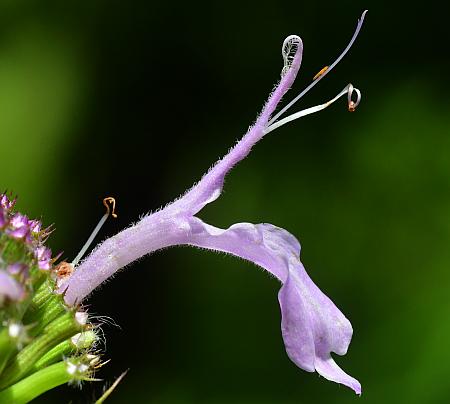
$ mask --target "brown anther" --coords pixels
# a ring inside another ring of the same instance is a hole
[[[348,104],[348,111],[350,112],[354,112],[356,110],[356,106],[354,101],[350,101]]]
[[[109,215],[110,213],[113,218],[117,218],[117,214],[115,212],[115,199],[112,197],[107,197],[103,199],[103,203],[107,210],[107,214]],[[110,203],[112,206],[112,213],[109,205]]]
[[[313,82],[314,81],[324,74],[327,70],[328,70],[329,66],[327,66],[323,67],[313,78]]]
[[[73,265],[70,263],[63,261],[55,267],[55,270],[59,279],[64,279],[71,275],[73,273],[74,269]]]

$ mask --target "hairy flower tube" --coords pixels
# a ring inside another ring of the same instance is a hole
[[[216,200],[221,194],[225,176],[240,161],[248,155],[252,147],[268,133],[295,119],[325,109],[340,97],[348,95],[348,110],[354,111],[361,98],[361,93],[350,84],[330,101],[281,118],[289,108],[329,73],[348,51],[358,35],[366,12],[359,19],[355,32],[349,44],[332,65],[320,72],[309,86],[275,115],[275,111],[283,97],[293,84],[301,64],[303,47],[301,39],[293,34],[283,42],[282,51],[284,62],[281,79],[271,94],[256,121],[238,143],[203,176],[201,180],[179,198],[162,209],[143,218],[137,223],[98,245],[90,255],[79,264],[75,263],[69,276],[59,282],[59,291],[65,293],[65,301],[69,304],[77,304],[83,301],[95,288],[122,268],[141,257],[162,248],[178,245],[188,245],[228,253],[255,263],[276,277],[282,284],[278,296],[282,316],[281,327],[286,350],[291,360],[299,367],[309,372],[317,372],[329,380],[346,385],[360,395],[361,391],[360,383],[341,369],[332,358],[331,352],[341,355],[346,354],[353,332],[350,322],[324,293],[313,283],[300,260],[300,245],[296,238],[287,231],[271,224],[236,223],[225,230],[206,223],[196,216],[204,206]],[[356,93],[356,100],[351,99]]]

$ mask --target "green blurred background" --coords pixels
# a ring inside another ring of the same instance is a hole
[[[311,81],[313,75],[340,53],[351,36],[363,8],[369,9],[365,26],[352,51],[335,70],[301,102],[300,109],[328,99],[350,82],[362,90],[364,98],[356,114],[347,113],[344,101],[315,116],[307,117],[268,136],[228,177],[224,195],[199,215],[214,225],[225,226],[242,221],[274,223],[291,231],[302,243],[302,258],[311,276],[353,323],[354,337],[347,356],[336,358],[339,364],[363,383],[363,395],[359,399],[349,390],[296,368],[286,355],[282,344],[276,281],[245,261],[186,248],[170,249],[147,257],[116,276],[89,300],[90,312],[111,317],[121,328],[104,325],[109,363],[99,375],[111,381],[125,369],[131,370],[108,402],[180,404],[197,403],[281,404],[300,403],[450,403],[450,127],[448,10],[427,6],[403,8],[393,2],[272,2],[264,1],[234,2],[66,1],[9,1],[0,2],[0,186],[19,194],[19,210],[57,226],[49,245],[71,260],[103,213],[101,199],[108,194],[117,197],[119,219],[108,222],[102,232],[103,239],[178,196],[243,134],[256,115],[279,76],[282,64],[280,48],[285,35],[299,33],[305,45],[302,69],[290,97]],[[102,391],[101,382],[78,391],[65,386],[38,399],[37,403],[89,402]]]

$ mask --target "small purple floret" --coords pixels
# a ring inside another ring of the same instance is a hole
[[[27,277],[28,275],[28,266],[24,263],[17,262],[19,263],[9,264],[7,267],[7,271],[12,275],[21,275]]]
[[[7,230],[6,233],[11,236],[18,239],[22,239],[29,235],[30,229],[29,224],[28,217],[19,213],[15,213],[10,220],[10,226]]]
[[[51,251],[50,249],[42,245],[37,247],[34,251],[35,256],[38,261],[38,267],[43,270],[48,270],[51,268],[52,264],[51,255]]]
[[[40,221],[38,220],[30,220],[29,223],[30,231],[33,233],[39,233],[41,230],[42,225]]]
[[[0,306],[6,298],[12,301],[19,301],[24,298],[24,290],[20,283],[16,281],[13,277],[4,270],[0,270]]]
[[[5,210],[1,205],[0,207],[0,229],[2,229],[6,227],[9,223],[7,212]]]
[[[7,210],[11,210],[12,209],[14,205],[16,200],[15,199],[11,201],[7,196],[7,195],[3,193],[4,194],[0,194],[0,206]]]

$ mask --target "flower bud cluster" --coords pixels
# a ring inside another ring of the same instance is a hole
[[[15,211],[15,200],[2,193],[0,197],[0,402],[25,402],[60,384],[67,382],[79,384],[84,380],[92,380],[93,373],[100,365],[100,359],[95,350],[98,343],[97,328],[90,321],[89,315],[78,307],[69,306],[64,300],[63,294],[57,293],[58,269],[53,265],[57,258],[52,258],[51,250],[44,245],[51,232],[50,228],[43,229],[41,221],[29,219],[27,216]]]
[[[14,211],[16,199],[12,200],[4,193],[0,196],[0,307],[16,302],[24,301],[29,295],[32,288],[45,278],[41,272],[51,270],[53,261],[51,250],[43,245],[51,232],[50,228],[43,229],[40,220],[31,220],[25,215]]]

